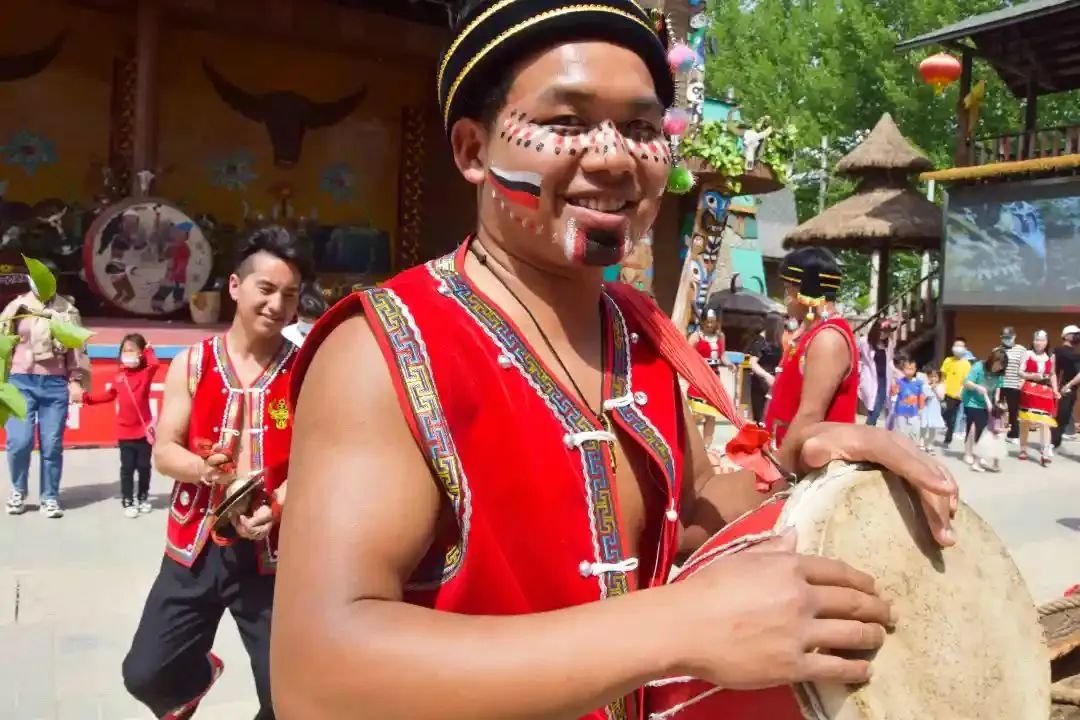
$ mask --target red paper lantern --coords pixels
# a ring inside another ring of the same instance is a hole
[[[947,86],[955,82],[961,76],[962,66],[958,59],[946,53],[938,53],[923,60],[919,66],[919,72],[926,83],[934,87],[936,94],[941,94]]]

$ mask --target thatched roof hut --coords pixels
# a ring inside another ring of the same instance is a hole
[[[887,248],[913,250],[937,249],[940,245],[943,229],[942,209],[911,188],[877,187],[854,195],[834,205],[790,232],[785,239],[785,247],[824,246],[836,249],[882,250]]]
[[[906,175],[920,173],[933,168],[931,161],[911,144],[901,133],[889,113],[884,113],[873,130],[866,139],[846,156],[840,160],[836,167],[838,173],[857,177],[865,174],[869,171],[882,170],[899,171]]]
[[[943,230],[942,210],[913,187],[910,177],[933,167],[932,163],[903,137],[890,115],[886,112],[865,140],[838,163],[837,171],[860,180],[855,194],[831,207],[794,229],[785,237],[785,246],[827,246],[835,249],[886,250],[890,248],[921,250],[939,249]]]

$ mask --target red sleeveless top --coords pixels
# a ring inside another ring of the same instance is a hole
[[[292,423],[291,402],[288,394],[290,373],[296,354],[296,346],[286,340],[275,358],[250,388],[245,389],[240,382],[228,356],[223,336],[213,336],[190,348],[188,359],[188,389],[192,398],[187,447],[193,452],[204,456],[209,446],[218,445],[234,458],[239,448],[241,432],[249,432],[250,472],[263,471],[267,491],[273,491],[287,479]],[[212,488],[198,483],[175,482],[171,498],[167,530],[166,555],[183,565],[191,568],[211,534],[211,510],[224,499],[227,487],[220,484]],[[257,543],[257,560],[260,574],[271,574],[276,570],[278,530],[275,526],[267,538]],[[249,428],[241,430],[245,414],[249,419]],[[239,538],[236,542],[250,542]]]
[[[858,363],[854,335],[848,323],[841,318],[835,316],[812,327],[800,337],[795,345],[786,351],[779,367],[776,379],[771,391],[771,398],[766,409],[765,428],[772,434],[775,445],[779,447],[799,408],[803,387],[803,374],[807,351],[813,339],[822,331],[831,328],[843,335],[849,347],[849,371],[842,380],[827,410],[824,421],[852,423],[856,420],[858,395]]]
[[[454,509],[455,518],[414,573],[404,595],[407,602],[455,613],[507,615],[543,612],[601,600],[666,582],[677,549],[678,513],[686,432],[676,374],[624,316],[609,294],[600,299],[605,333],[604,396],[609,418],[641,452],[629,456],[646,458],[637,475],[652,481],[645,489],[647,524],[638,546],[640,558],[628,558],[610,458],[610,443],[594,435],[604,430],[595,416],[547,368],[514,324],[464,275],[465,244],[454,254],[407,271],[380,287],[352,294],[333,308],[308,335],[300,355],[292,391],[295,398],[312,355],[331,330],[347,318],[363,313],[378,341],[391,374],[403,414],[438,486]],[[591,720],[628,717],[628,697],[585,716]]]

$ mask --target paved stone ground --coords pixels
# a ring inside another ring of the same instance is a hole
[[[33,511],[19,517],[0,516],[0,720],[130,720],[150,717],[149,712],[127,696],[120,681],[120,666],[162,555],[165,513],[161,511],[170,485],[156,475],[152,488],[157,511],[134,521],[123,517],[118,503],[117,453],[108,449],[67,452],[62,502],[68,514],[62,520],[49,520]],[[945,462],[956,474],[964,496],[1007,541],[1037,601],[1049,600],[1080,579],[1080,443],[1071,443],[1050,469],[1009,458],[1001,475],[970,473],[954,454],[945,455]],[[232,619],[224,619],[214,648],[228,668],[198,713],[199,720],[241,720],[253,716],[256,706],[247,660]],[[31,482],[36,503],[36,468]]]

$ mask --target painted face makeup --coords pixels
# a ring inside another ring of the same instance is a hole
[[[571,217],[567,220],[562,240],[563,251],[568,261],[575,264],[582,264],[598,267],[606,267],[618,263],[630,254],[634,245],[632,233],[629,228],[625,228],[621,238],[616,232],[600,229],[585,229],[580,226],[576,218]]]
[[[488,170],[487,175],[492,197],[513,222],[526,230],[540,233],[542,228],[538,221],[529,217],[536,213],[540,206],[541,186],[541,177],[539,173],[506,171],[492,166]]]
[[[528,118],[525,112],[512,109],[500,129],[500,138],[509,144],[540,153],[547,153],[558,156],[576,157],[591,151],[601,154],[609,154],[620,150],[628,153],[637,160],[649,161],[667,166],[671,164],[671,150],[667,142],[661,137],[646,141],[628,137],[622,133],[612,121],[606,120],[588,130],[583,128],[572,133],[558,130],[539,124]]]

